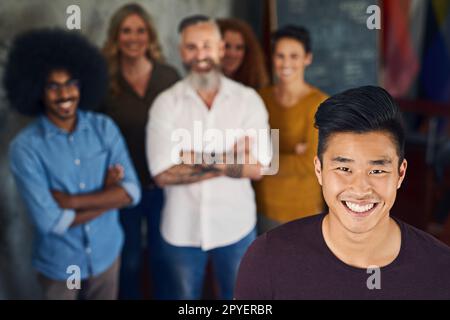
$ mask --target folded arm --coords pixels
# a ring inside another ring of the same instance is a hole
[[[76,214],[75,218],[71,225],[74,226],[84,223],[96,218],[107,211],[118,208],[122,208],[131,204],[132,203],[132,199],[125,189],[120,184],[120,183],[124,176],[124,170],[122,166],[117,165],[108,169],[104,183],[104,187],[101,191],[79,195],[72,195],[55,190],[51,191],[53,197],[60,207],[64,209],[71,209],[75,210]]]
[[[219,177],[240,178],[249,178],[253,180],[257,180],[261,178],[261,165],[254,159],[251,156],[248,148],[242,149],[244,160],[243,164],[225,164],[226,160],[232,158],[234,163],[235,161],[237,154],[237,144],[243,142],[238,142],[235,146],[230,154],[223,154],[219,161],[214,161],[209,154],[200,154],[192,152],[182,152],[180,156],[183,164],[175,165],[159,174],[154,177],[157,184],[161,187],[169,185],[178,185],[194,183]],[[195,161],[200,158],[202,161]],[[248,141],[247,137],[244,141]]]

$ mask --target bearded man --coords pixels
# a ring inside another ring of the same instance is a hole
[[[258,141],[248,133],[268,130],[268,117],[264,104],[254,90],[224,77],[220,71],[220,62],[224,52],[224,44],[217,24],[208,17],[199,15],[186,18],[180,23],[180,54],[187,73],[186,77],[158,96],[150,110],[147,132],[147,156],[151,173],[158,185],[164,188],[166,198],[161,220],[160,266],[166,276],[154,280],[157,288],[156,299],[199,299],[202,295],[203,281],[207,262],[210,258],[219,288],[219,299],[232,299],[237,270],[242,256],[255,237],[256,208],[251,181],[261,177],[263,167],[269,165],[270,159],[266,141]],[[203,137],[199,137],[199,128],[208,131]],[[233,139],[222,140],[228,134],[232,133]],[[236,156],[244,160],[234,162]],[[178,141],[181,133],[183,142]]]

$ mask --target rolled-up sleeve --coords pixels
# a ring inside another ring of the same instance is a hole
[[[135,183],[131,182],[126,182],[126,181],[121,183],[122,188],[124,188],[127,193],[132,199],[132,204],[130,205],[134,206],[138,204],[140,200],[141,196],[141,192],[140,189]]]
[[[141,196],[141,188],[134,166],[132,162],[124,139],[116,124],[109,118],[107,118],[106,135],[108,138],[108,146],[110,150],[109,166],[120,164],[124,169],[124,177],[121,183],[122,187],[132,199],[130,206],[135,206],[140,202]]]
[[[50,192],[50,187],[43,167],[32,147],[14,143],[10,145],[9,154],[9,159],[10,169],[14,177],[18,191],[24,201],[25,205],[33,223],[36,227],[38,232],[42,234],[53,233],[61,235],[65,233],[75,219],[75,212],[72,210],[65,210],[60,208]]]
[[[56,224],[52,229],[53,232],[60,235],[64,234],[67,229],[68,229],[75,219],[76,213],[73,209],[66,209],[62,211],[62,213],[61,217]]]

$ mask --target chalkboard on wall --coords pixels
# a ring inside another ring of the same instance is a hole
[[[381,30],[368,30],[367,21],[370,15],[365,12],[370,5],[378,4],[378,0],[277,0],[277,8],[278,26],[282,27],[288,24],[303,25],[311,31],[314,59],[313,63],[306,71],[306,80],[311,84],[318,87],[329,94],[334,94],[350,88],[366,85],[376,85],[378,81],[378,43]]]

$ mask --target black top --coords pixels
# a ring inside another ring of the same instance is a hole
[[[180,78],[176,70],[169,65],[153,62],[153,68],[144,97],[139,96],[121,74],[118,80],[121,92],[117,95],[109,94],[101,110],[109,115],[118,125],[126,141],[133,163],[135,167],[141,183],[143,187],[152,185],[153,184],[147,164],[145,148],[146,127],[150,107],[158,94],[167,89],[179,80]]]
[[[251,246],[242,260],[238,276],[235,293],[236,299],[283,299],[287,300],[308,299],[450,299],[450,248],[424,232],[396,219],[401,231],[401,247],[398,257],[390,264],[379,271],[381,289],[368,289],[367,281],[373,288],[375,272],[350,266],[338,259],[327,246],[322,233],[322,221],[326,215],[322,214],[290,222],[259,237]]]

